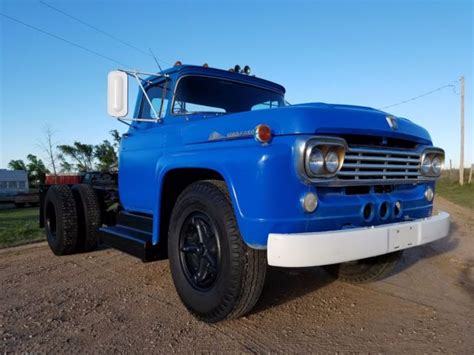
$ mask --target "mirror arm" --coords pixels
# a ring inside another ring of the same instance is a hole
[[[132,126],[132,125],[122,119],[118,118],[117,119],[118,121],[130,127]]]
[[[148,103],[149,104],[151,109],[155,115],[155,121],[159,123],[162,123],[161,117],[159,116],[154,107],[140,80],[136,72],[132,74],[135,78],[136,79],[139,86]]]

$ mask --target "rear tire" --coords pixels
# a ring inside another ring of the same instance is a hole
[[[78,233],[76,204],[72,192],[68,186],[64,185],[54,185],[49,188],[44,201],[44,223],[48,244],[55,255],[65,255],[74,253],[76,251],[77,237]]]
[[[266,251],[249,248],[243,241],[238,228],[231,202],[225,183],[221,181],[208,180],[194,183],[185,189],[178,198],[171,215],[168,245],[168,252],[173,279],[180,298],[189,311],[199,319],[210,323],[242,316],[250,311],[256,303],[262,291],[266,272]]]
[[[402,258],[403,251],[398,251],[396,252],[350,262],[326,266],[324,267],[331,275],[340,280],[351,283],[367,283],[379,280],[385,278],[391,273],[398,262]]]
[[[76,201],[76,205],[78,214],[78,237],[77,244],[78,250],[88,252],[97,248],[99,239],[99,229],[102,225],[100,202],[95,191],[90,185],[84,184],[77,184],[72,187],[72,192]]]

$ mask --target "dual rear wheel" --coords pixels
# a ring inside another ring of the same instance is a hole
[[[55,255],[66,255],[78,252],[85,252],[94,250],[98,244],[98,228],[102,225],[100,205],[95,191],[88,185],[82,184],[78,184],[71,188],[66,185],[54,185],[49,188],[44,201],[44,223],[48,244]]]

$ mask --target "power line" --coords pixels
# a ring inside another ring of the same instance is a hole
[[[24,26],[41,33],[61,41],[78,48],[88,52],[102,58],[120,65],[124,67],[131,67],[127,65],[108,56],[95,51],[62,37],[42,29],[32,25],[10,16],[0,12],[0,15],[8,19]]]
[[[446,88],[451,87],[455,89],[457,87],[453,84],[447,84],[430,91],[422,94],[403,101],[393,104],[379,108],[379,110],[390,108],[396,106],[413,101],[418,99],[424,97],[441,90]]]
[[[148,52],[120,38],[89,23],[54,6],[42,0],[38,0],[41,4],[65,16],[70,18],[83,25],[95,31],[132,49],[142,54],[160,61],[161,62],[168,65],[172,65],[158,58],[156,58]]]

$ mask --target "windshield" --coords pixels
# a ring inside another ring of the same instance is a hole
[[[189,76],[181,78],[178,84],[172,109],[172,113],[176,115],[182,115],[198,113],[221,114],[232,113],[263,109],[275,108],[285,106],[284,96],[277,93],[266,89],[243,83],[216,78],[196,76]]]

